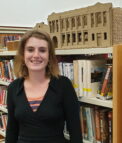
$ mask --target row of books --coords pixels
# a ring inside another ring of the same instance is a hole
[[[79,97],[85,96],[90,97],[96,97],[102,99],[111,99],[112,97],[112,65],[107,65],[105,60],[74,60],[72,63],[62,62],[57,63],[59,64],[60,74],[68,77],[73,83],[75,89],[78,96]],[[10,82],[14,80],[16,78],[14,74],[13,67],[13,59],[9,60],[1,60],[0,63],[0,78],[2,81],[6,81]]]
[[[64,75],[68,77],[73,83],[75,89],[78,96],[79,97],[87,96],[88,97],[96,97],[102,99],[111,99],[112,97],[112,65],[108,65],[105,60],[73,60],[73,63],[59,62],[59,67],[61,75]]]
[[[10,82],[14,80],[16,78],[14,74],[13,67],[14,69],[13,62],[14,62],[12,58],[11,60],[0,60],[0,80]]]
[[[0,85],[0,105],[4,106],[5,107],[6,107],[7,95],[7,87],[5,86]]]
[[[20,38],[22,37],[18,34],[14,35],[1,35],[0,38],[0,46],[2,47],[6,47],[8,41],[13,41],[22,39]]]
[[[73,75],[73,63],[65,62],[59,62],[58,64],[59,66],[60,74],[65,76],[68,77],[72,82],[74,78]]]
[[[112,137],[113,139],[112,132],[112,112],[111,110],[107,108],[103,108],[96,106],[90,106],[84,105],[80,107],[80,111],[81,125],[82,134],[83,140],[87,141],[91,143],[112,143]],[[64,132],[66,135],[70,135],[69,134],[68,128],[66,122],[64,128]],[[70,139],[70,136],[69,137]]]
[[[81,106],[80,112],[81,118],[81,124],[83,139],[87,140],[91,142],[100,143],[112,143],[112,111],[109,109],[105,108],[101,108],[97,106],[93,107],[87,106]]]

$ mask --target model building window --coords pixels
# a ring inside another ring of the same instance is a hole
[[[52,33],[52,25],[50,21],[49,24],[50,33]]]
[[[83,25],[86,26],[87,24],[87,15],[84,15],[83,18]]]
[[[66,18],[66,28],[69,28],[69,20],[70,19]]]
[[[81,26],[81,20],[79,15],[77,18],[77,25],[78,27]]]
[[[70,34],[67,34],[67,43],[70,43]]]
[[[72,33],[72,42],[76,42],[76,34],[74,33]]]
[[[95,35],[96,34],[92,33],[92,41],[96,40],[95,39]]]
[[[104,40],[107,40],[107,34],[108,33],[104,32]]]
[[[56,31],[55,30],[55,21],[52,21],[52,32]]]
[[[92,12],[91,17],[91,25],[93,28],[94,22],[94,14]]]
[[[107,17],[106,12],[103,12],[103,24],[105,25],[107,22]]]
[[[88,41],[88,32],[84,32],[84,41]]]
[[[53,39],[54,48],[58,48],[58,41],[56,36],[54,36]]]
[[[101,12],[97,12],[96,14],[96,18],[97,24],[98,24],[102,23]]]
[[[71,20],[72,26],[73,27],[75,27],[75,20],[74,16]]]
[[[59,29],[58,20],[56,20],[56,30],[58,33]]]
[[[81,42],[82,40],[82,36],[81,32],[78,32],[78,42]]]
[[[64,19],[61,19],[61,29],[64,29]]]
[[[64,45],[65,41],[65,34],[62,34],[62,42]]]

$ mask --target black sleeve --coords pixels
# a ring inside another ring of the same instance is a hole
[[[16,121],[14,114],[15,116],[14,111],[14,104],[12,96],[14,95],[11,95],[15,93],[12,92],[13,88],[9,86],[7,92],[7,102],[8,116],[7,126],[6,133],[5,143],[17,143],[18,135],[18,124],[17,119]]]
[[[64,101],[63,99],[64,110],[66,121],[69,132],[70,138],[70,142],[73,143],[83,143],[82,138],[81,128],[80,115],[80,105],[77,98],[76,93],[74,89],[70,80],[66,78],[65,79],[63,82],[64,87],[63,91],[64,90],[63,94],[64,92]]]

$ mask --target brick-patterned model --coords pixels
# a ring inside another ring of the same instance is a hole
[[[53,13],[50,15],[48,17],[49,32],[54,42],[55,48],[81,48],[102,47],[108,47],[112,46],[116,44],[122,43],[122,8],[113,8],[112,3],[96,3],[95,5],[86,7],[87,8],[82,8],[68,11],[59,13]]]

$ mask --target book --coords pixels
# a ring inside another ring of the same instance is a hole
[[[108,143],[109,141],[109,130],[108,117],[108,109],[101,109],[100,112],[100,128],[101,138],[101,142],[104,143]]]
[[[107,143],[112,143],[113,142],[112,139],[113,138],[112,131],[113,130],[112,121],[113,117],[112,119],[112,111],[109,111],[108,114],[108,122],[109,134],[109,142]]]
[[[95,121],[95,125],[96,139],[96,143],[101,143],[101,138],[100,125],[100,111],[98,107],[96,105],[95,109],[94,113],[95,111],[95,117],[94,115]]]
[[[101,80],[103,74],[105,69],[105,65],[106,61],[104,60],[86,60],[86,64],[87,68],[86,67],[87,75],[87,86],[86,84],[87,88],[86,86],[87,90],[87,96],[90,97],[96,97],[97,93]]]
[[[101,83],[101,87],[100,85],[98,93],[97,95],[97,99],[98,98],[105,100],[108,99],[112,99],[112,65],[107,65],[105,73],[103,77],[103,79]]]

